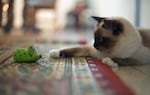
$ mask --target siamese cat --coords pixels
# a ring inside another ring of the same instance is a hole
[[[119,58],[123,59],[130,58],[134,59],[140,62],[141,63],[150,63],[150,52],[149,48],[144,45],[143,46],[142,38],[139,31],[127,20],[123,18],[119,17],[112,17],[108,18],[102,17],[98,17],[92,16],[92,18],[96,20],[98,23],[95,28],[94,35],[94,41],[93,45],[88,45],[71,48],[61,49],[63,50],[53,50],[49,52],[49,56],[52,57],[84,57],[88,56],[103,60],[105,58],[111,58],[111,59],[115,58]]]

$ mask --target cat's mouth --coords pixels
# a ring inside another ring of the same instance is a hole
[[[113,46],[112,42],[113,43],[112,39],[105,37],[99,38],[95,37],[95,41],[93,45],[95,49],[100,50],[98,51],[103,51],[112,47]]]
[[[98,51],[103,51],[107,49],[103,46],[97,46],[94,42],[94,45],[93,45],[95,49],[100,50]]]

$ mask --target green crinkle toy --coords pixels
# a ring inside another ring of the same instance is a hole
[[[32,46],[28,47],[28,49],[22,48],[20,48],[16,49],[14,53],[13,54],[14,60],[17,62],[23,63],[24,62],[34,62],[41,58],[41,55],[38,55],[34,47]]]

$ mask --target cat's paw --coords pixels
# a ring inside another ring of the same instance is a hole
[[[53,58],[60,57],[60,50],[53,50],[49,51],[48,56],[50,57],[48,58]]]
[[[102,61],[105,65],[106,64],[111,67],[118,67],[118,64],[114,62],[111,58],[105,57],[107,58],[103,58]]]

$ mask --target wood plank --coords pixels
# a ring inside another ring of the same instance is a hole
[[[119,67],[118,70],[115,71],[118,76],[136,93],[136,95],[150,95],[150,87],[149,83],[150,81],[150,77],[148,73],[149,72],[150,72],[149,66],[126,66],[122,67]]]
[[[139,71],[140,71],[147,76],[149,76],[150,78],[150,64],[146,64],[146,65],[135,66],[134,68],[138,70]]]

